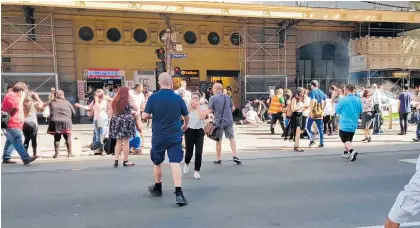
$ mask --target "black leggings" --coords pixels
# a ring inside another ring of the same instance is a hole
[[[60,145],[61,135],[62,135],[66,142],[66,146],[67,148],[68,154],[71,154],[72,152],[72,148],[71,146],[72,142],[71,138],[71,134],[65,133],[61,134],[57,133],[55,134],[54,135],[54,145],[55,153],[58,154]]]
[[[195,159],[194,166],[195,166],[194,170],[196,171],[200,171],[202,160],[203,147],[205,134],[203,129],[191,129],[189,127],[185,133],[186,150],[185,159],[185,164],[189,164],[191,160],[193,155],[194,147],[195,145]]]
[[[284,133],[285,129],[285,125],[284,121],[283,114],[282,112],[277,112],[279,113],[271,114],[272,118],[271,120],[270,127],[272,129],[274,129],[275,125],[276,125],[277,121],[279,122],[281,127]]]
[[[38,128],[38,124],[34,122],[25,122],[22,129],[24,137],[24,147],[27,152],[29,147],[29,142],[32,141],[33,156],[37,154],[37,138]]]
[[[324,127],[324,133],[328,132],[327,131],[327,128],[328,126],[329,134],[332,135],[332,127],[334,118],[330,115],[326,115],[326,117],[325,115],[323,119]]]

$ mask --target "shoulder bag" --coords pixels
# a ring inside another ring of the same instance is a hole
[[[217,133],[219,129],[220,128],[212,121],[206,124],[204,128],[204,131],[209,138],[215,141],[219,141],[220,139],[220,137],[219,139]],[[224,96],[224,101],[222,109],[222,114],[220,118],[220,121],[219,126],[222,124],[223,117],[224,111],[226,104],[226,99],[227,101],[225,94]]]

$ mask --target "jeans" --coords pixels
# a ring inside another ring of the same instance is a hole
[[[103,151],[103,142],[106,128],[108,127],[108,119],[106,119],[106,123],[104,127],[99,127],[97,123],[98,123],[97,120],[95,120],[93,121],[94,127],[94,144],[95,146],[98,145],[101,151],[102,149]]]
[[[20,156],[23,162],[31,160],[29,155],[25,149],[23,142],[23,133],[21,129],[9,128],[6,129],[4,129],[6,133],[6,140],[3,153],[3,160],[6,161],[10,159],[11,159],[11,155],[13,151],[13,149],[17,149],[16,150]]]
[[[315,141],[314,140],[314,137],[312,131],[312,127],[314,120],[317,126],[320,137],[320,144],[323,145],[324,143],[324,134],[323,123],[323,119],[316,119],[308,118],[307,129],[308,135],[311,142]]]
[[[417,124],[416,135],[417,138],[420,139],[420,120]]]
[[[401,133],[402,133],[406,134],[407,132],[408,118],[408,114],[410,113],[399,113],[399,117],[400,123]]]

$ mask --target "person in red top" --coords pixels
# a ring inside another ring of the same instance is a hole
[[[37,155],[30,157],[25,148],[23,144],[23,133],[22,131],[24,122],[23,103],[24,96],[28,89],[27,85],[21,82],[17,82],[13,87],[13,91],[6,94],[4,98],[1,110],[10,114],[11,116],[8,122],[8,126],[5,130],[6,136],[6,140],[4,148],[3,157],[3,164],[15,164],[16,162],[11,160],[11,155],[14,149],[18,152],[24,164],[27,165],[37,159]]]

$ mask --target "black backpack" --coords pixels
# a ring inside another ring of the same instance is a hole
[[[4,129],[8,128],[8,123],[11,117],[10,113],[2,111],[1,112],[1,128]]]

